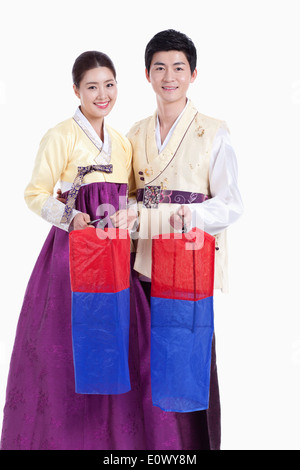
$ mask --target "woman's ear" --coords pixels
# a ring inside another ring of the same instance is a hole
[[[74,83],[73,85],[73,89],[76,96],[80,99],[80,94],[78,89]]]

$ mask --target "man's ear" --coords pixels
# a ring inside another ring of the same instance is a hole
[[[193,83],[195,80],[197,76],[197,70],[196,68],[192,74],[191,78],[191,82],[189,83]]]
[[[149,74],[147,68],[145,70],[145,74],[146,78],[149,83],[151,82]]]

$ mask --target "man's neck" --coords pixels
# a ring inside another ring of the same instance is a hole
[[[162,144],[171,128],[181,113],[184,109],[186,105],[187,100],[185,99],[184,101],[173,103],[165,103],[157,102],[158,108],[158,117],[160,125],[160,130]]]

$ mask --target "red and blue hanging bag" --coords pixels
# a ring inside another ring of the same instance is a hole
[[[207,409],[209,402],[210,372],[211,360],[211,349],[214,326],[213,299],[215,242],[214,237],[196,228],[185,234],[171,234],[155,236],[152,243],[152,274],[151,297],[151,376],[152,398],[153,404],[166,411],[187,412]]]
[[[72,231],[69,236],[70,244],[70,273],[72,296],[72,334],[75,380],[75,392],[83,394],[121,394],[130,390],[130,382],[128,362],[129,330],[130,307],[129,302],[130,256],[130,239],[127,230],[108,228],[104,230],[88,228],[84,230]]]

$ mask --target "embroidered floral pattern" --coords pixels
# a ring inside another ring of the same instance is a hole
[[[153,170],[151,167],[150,169],[146,168],[144,172],[147,177],[149,177],[153,175]]]
[[[137,201],[143,201],[143,206],[147,208],[157,208],[159,203],[165,203],[188,204],[201,203],[209,199],[209,196],[201,193],[193,193],[181,191],[171,190],[162,189],[161,186],[147,186],[143,189],[138,189],[137,194]]]
[[[160,203],[172,203],[172,197],[173,191],[167,190],[162,190],[161,193]]]
[[[202,126],[198,126],[195,130],[195,133],[196,131],[198,137],[202,137],[204,135],[205,131],[205,130]]]
[[[161,198],[161,187],[159,186],[145,186],[144,191],[144,196],[143,203],[144,207],[149,208],[157,208]]]
[[[19,389],[16,387],[15,387],[9,391],[6,402],[6,406],[11,409],[16,410],[18,406],[24,404],[25,402],[23,391]]]

